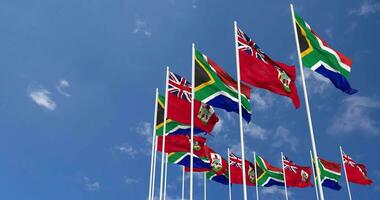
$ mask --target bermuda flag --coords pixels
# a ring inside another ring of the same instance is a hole
[[[236,156],[232,153],[231,152],[229,156],[230,173],[231,183],[238,184],[243,184],[243,172],[242,159]],[[250,186],[254,186],[255,184],[255,176],[254,165],[248,161],[246,159],[245,163],[246,171],[246,184]]]
[[[166,135],[185,134],[190,134],[191,132],[191,126],[177,122],[171,119],[166,119]],[[158,136],[162,136],[163,134],[164,117],[165,103],[165,97],[161,95],[159,95],[157,101],[157,108],[156,135]],[[195,134],[204,132],[200,129],[194,127],[194,132]]]
[[[350,85],[347,79],[351,71],[352,61],[347,57],[338,51],[331,48],[327,42],[322,39],[311,29],[310,25],[303,20],[298,14],[294,13],[295,15],[296,28],[298,37],[299,48],[303,66],[308,68],[324,76],[329,79],[333,83],[335,87],[346,93],[351,95],[357,92],[357,90],[353,89]]]
[[[179,152],[190,152],[191,144],[191,140],[189,135],[168,135],[170,136],[165,136],[165,151],[166,153]],[[205,145],[206,139],[203,137],[198,136],[194,136],[193,153],[199,155],[205,155]],[[163,136],[158,136],[158,143],[157,150],[161,152],[162,152],[162,146]]]
[[[341,186],[339,184],[339,180],[341,176],[341,166],[337,163],[330,161],[325,160],[321,158],[319,158],[319,162],[318,164],[320,171],[320,179],[322,183],[322,186],[327,187],[334,190],[340,190],[341,188]]]
[[[226,72],[216,63],[201,52],[197,50],[195,52],[195,98],[214,107],[220,108],[225,110],[228,112],[239,112],[239,108],[237,82]],[[241,84],[241,95],[242,115],[245,120],[249,122],[251,118],[250,91],[250,87],[244,84]]]
[[[362,185],[369,185],[373,183],[373,181],[367,177],[367,171],[365,165],[356,163],[353,159],[343,152],[343,160],[346,171],[346,175],[349,182],[350,182]]]
[[[297,165],[286,157],[284,155],[283,161],[283,165],[285,174],[285,178],[287,186],[290,187],[302,187],[300,188],[312,186],[311,179],[311,173],[312,171],[310,167],[304,167]]]
[[[187,80],[182,77],[171,72],[169,72],[168,95],[168,105],[167,118],[174,120],[180,123],[187,124],[187,125],[191,124],[191,84]],[[196,100],[194,100],[194,127],[198,128],[208,133],[212,131],[215,125],[219,120],[213,108],[209,105]]]
[[[256,87],[266,89],[274,93],[285,96],[289,97],[292,101],[296,109],[300,107],[300,102],[295,82],[296,78],[296,70],[294,66],[289,66],[283,63],[279,62],[273,60],[260,49],[258,45],[247,36],[242,30],[238,28],[237,31],[238,46],[240,66],[240,70],[241,80],[247,83]]]

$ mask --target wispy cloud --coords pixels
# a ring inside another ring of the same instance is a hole
[[[92,181],[89,177],[85,176],[84,178],[83,176],[83,180],[85,185],[85,189],[89,191],[96,191],[100,189],[100,183],[97,181]]]
[[[295,152],[298,145],[299,139],[298,141],[297,137],[292,134],[291,133],[288,129],[282,126],[278,126],[276,130],[274,136],[274,141],[272,144],[272,146],[277,148],[281,147],[285,145],[290,147]]]
[[[125,183],[128,184],[136,184],[141,182],[141,178],[135,178],[129,177],[125,177],[124,180]]]
[[[224,120],[221,118],[220,117],[218,122],[215,126],[213,130],[216,134],[222,133],[221,132],[223,128],[223,126]]]
[[[329,80],[318,73],[308,69],[305,69],[304,72],[305,78],[307,81],[307,88],[314,94],[323,94],[328,87],[329,87],[330,81],[331,80]],[[301,83],[301,79],[297,79],[300,81]]]
[[[142,34],[147,37],[148,37],[148,38],[152,36],[152,32],[151,31],[148,27],[147,23],[141,19],[136,19],[135,21],[135,25],[133,31],[134,34]]]
[[[195,9],[198,7],[197,4],[197,0],[192,0],[192,8]]]
[[[153,132],[152,127],[152,123],[146,122],[141,122],[135,129],[136,133],[137,133],[145,137],[148,143],[151,144],[152,142],[152,134],[153,136],[152,130]]]
[[[72,96],[71,95],[63,90],[65,90],[65,89],[70,87],[70,85],[68,81],[66,80],[60,80],[57,86],[56,87],[57,91],[62,95],[68,97]]]
[[[49,95],[50,95],[50,92],[47,90],[42,88],[40,89],[30,89],[29,93],[29,97],[38,105],[43,107],[51,111],[53,111],[56,109],[56,105],[55,101],[53,101]]]
[[[132,158],[135,158],[135,155],[138,154],[138,151],[134,149],[131,145],[127,144],[122,144],[124,145],[115,146],[115,149],[119,151],[119,152],[127,155]]]
[[[274,95],[266,91],[260,90],[255,90],[255,91],[251,93],[251,97],[253,104],[253,110],[263,111],[268,109],[268,108],[272,107],[273,104],[275,99],[274,100]]]
[[[341,134],[345,134],[350,133],[354,131],[360,131],[360,133],[368,133],[374,135],[380,135],[379,122],[371,117],[371,113],[375,110],[380,110],[380,100],[375,100],[371,98],[362,96],[350,96],[343,100],[343,104],[340,114],[334,115],[332,123],[328,129],[329,133],[338,135]]]
[[[269,131],[263,128],[258,125],[253,123],[248,123],[250,124],[244,124],[244,133],[248,134],[247,135],[252,137],[256,139],[265,140],[269,137],[267,136],[271,133]]]
[[[270,196],[276,195],[280,195],[285,196],[285,190],[283,188],[279,188],[279,187],[274,186],[272,187],[266,187],[262,188],[261,193],[264,195],[272,195]],[[291,193],[288,189],[288,196],[292,196],[292,191]]]
[[[331,27],[327,28],[326,27],[325,31],[324,31],[328,38],[333,39],[333,31]]]
[[[349,13],[350,14],[356,15],[359,16],[367,16],[371,14],[374,14],[380,11],[380,3],[376,2],[377,3],[373,3],[369,1],[363,1],[359,7],[355,9],[350,10]]]

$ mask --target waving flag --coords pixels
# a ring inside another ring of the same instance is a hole
[[[166,122],[166,135],[185,134],[190,134],[191,130],[191,126],[177,122],[171,119],[167,119]],[[163,134],[164,117],[165,101],[165,97],[161,95],[159,95],[157,102],[157,116],[156,131],[156,135],[158,136],[162,136]],[[195,128],[194,127],[194,132],[195,134],[203,132],[201,129]]]
[[[195,50],[195,98],[198,100],[208,104],[215,107],[223,109],[229,112],[239,112],[238,92],[237,87],[237,83],[234,79],[212,60],[205,55],[200,52],[201,51]],[[241,84],[241,89],[242,114],[244,119],[249,122],[251,118],[250,89],[246,84]]]
[[[320,179],[322,183],[322,186],[327,187],[334,190],[340,190],[341,188],[341,186],[339,184],[339,180],[341,176],[341,166],[337,163],[319,158],[319,162],[318,165],[320,170],[321,176],[320,174]]]
[[[173,152],[168,154],[168,161],[171,163],[181,165],[186,167],[190,167],[190,163],[191,155],[189,152]],[[210,164],[210,163],[207,157],[204,157],[193,154],[193,167],[194,171],[197,171],[197,169],[203,169],[207,168],[211,169]]]
[[[242,31],[238,27],[237,31],[238,43],[238,47],[240,63],[240,70],[241,80],[256,87],[266,89],[274,93],[285,96],[290,97],[295,107],[299,109],[300,102],[295,82],[296,78],[296,71],[294,66],[289,66],[280,62],[274,61],[261,50],[257,44],[253,41]]]
[[[213,172],[213,171],[209,171],[206,173],[206,177],[210,180],[214,180],[213,181],[226,185],[230,184],[229,183],[228,178],[228,172],[227,172],[224,174],[219,174],[219,175]]]
[[[347,79],[351,70],[352,62],[350,59],[338,51],[331,48],[327,42],[322,39],[311,29],[310,25],[305,22],[299,15],[295,13],[296,31],[297,31],[299,47],[303,66],[309,68],[314,71],[324,76],[329,79],[333,83],[335,87],[346,93],[351,95],[357,92],[357,90],[353,89],[350,85]]]
[[[189,83],[182,77],[171,72],[169,74],[168,105],[167,118],[174,120],[180,123],[187,124],[187,125],[191,124],[191,88]],[[209,105],[196,100],[194,100],[194,127],[198,128],[208,133],[210,133],[215,125],[219,120],[213,108]]]
[[[269,187],[274,185],[283,186],[284,186],[284,178],[283,174],[282,169],[272,166],[264,159],[261,157],[256,155],[256,159],[257,177],[257,182],[259,186]]]
[[[284,157],[283,160],[283,165],[285,174],[285,178],[287,186],[290,187],[307,187],[312,186],[312,184],[310,180],[312,171],[310,167],[304,167],[297,165],[286,157]]]
[[[190,152],[191,144],[191,140],[189,135],[168,135],[170,136],[165,136],[165,151],[166,153],[179,152]],[[194,136],[194,141],[193,148],[194,154],[199,155],[205,155],[205,144],[206,140],[204,137]],[[158,139],[157,150],[162,152],[162,142],[163,136],[159,136]]]
[[[372,180],[368,178],[366,169],[365,165],[356,163],[353,159],[343,152],[343,160],[346,171],[346,175],[348,179],[348,181],[354,183],[362,185],[369,185],[373,183],[373,181]]]
[[[229,162],[230,168],[230,173],[231,183],[238,184],[243,184],[243,172],[242,159],[236,156],[232,153],[230,153],[230,159],[229,157],[230,163]],[[254,165],[248,161],[246,159],[245,163],[246,173],[246,184],[250,186],[254,186],[255,184],[255,176]]]

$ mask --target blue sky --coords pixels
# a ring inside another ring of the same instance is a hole
[[[119,0],[72,0],[58,1],[36,0],[0,0],[0,178],[0,198],[23,200],[63,199],[82,200],[115,199],[145,199],[148,191],[150,152],[150,137],[152,128],[155,87],[163,92],[165,77],[165,66],[169,65],[174,72],[190,78],[191,43],[195,42],[197,48],[210,57],[232,75],[236,77],[233,32],[233,21],[237,20],[241,28],[256,41],[267,54],[280,61],[298,66],[288,1],[246,1],[186,0],[141,0],[137,1]],[[296,10],[332,47],[338,49],[352,59],[354,64],[349,80],[353,88],[360,92],[350,97],[339,91],[323,78],[305,70],[318,151],[323,158],[339,162],[339,145],[356,160],[367,165],[369,176],[376,182],[370,187],[351,185],[353,199],[376,199],[380,194],[380,161],[377,153],[380,136],[380,109],[378,56],[380,13],[380,1],[327,1],[306,0],[294,2]],[[279,166],[281,151],[300,165],[309,165],[310,138],[308,130],[302,90],[298,81],[301,109],[295,110],[286,98],[258,89],[252,91],[253,123],[245,126],[247,157],[251,157],[254,150],[274,165]],[[238,115],[217,110],[221,119],[213,137],[208,137],[208,144],[226,157],[227,146],[239,153]],[[170,164],[168,180],[168,199],[177,199],[180,195],[180,168]],[[227,187],[208,181],[208,198],[228,199]],[[290,189],[291,199],[314,199],[314,188],[302,189]],[[284,199],[282,188],[260,189],[260,195],[266,199]],[[329,199],[347,199],[347,191],[342,178],[343,189],[339,193],[325,188],[325,196]],[[197,200],[202,197],[202,181],[196,175],[195,190]],[[233,185],[233,199],[241,199],[242,192],[241,186]],[[249,188],[249,198],[254,200],[254,188]]]

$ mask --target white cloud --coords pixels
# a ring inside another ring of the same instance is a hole
[[[371,14],[374,14],[380,11],[380,3],[374,3],[367,1],[363,1],[360,6],[359,8],[349,11],[349,14],[353,14],[359,16],[367,16]]]
[[[331,39],[333,39],[333,32],[331,27],[325,29],[325,34]]]
[[[308,69],[304,69],[304,74],[308,91],[312,92],[314,94],[323,94],[325,91],[329,86],[329,84],[332,84],[329,79],[326,78],[318,73]],[[301,82],[303,80],[299,79],[297,79]]]
[[[223,127],[224,120],[220,118],[219,117],[219,121],[217,123],[214,127],[213,131],[217,134],[218,134],[222,131]]]
[[[274,136],[274,141],[272,144],[272,146],[278,148],[285,145],[290,147],[293,151],[295,151],[299,141],[298,140],[296,136],[292,135],[290,131],[286,128],[282,126],[279,126],[276,130]]]
[[[368,97],[360,96],[350,96],[343,100],[343,110],[340,115],[334,116],[333,121],[328,130],[329,133],[338,135],[339,134],[350,133],[356,130],[358,131],[372,134],[373,135],[379,135],[380,133],[379,122],[371,118],[371,111],[378,110],[380,109],[380,100],[374,100]]]
[[[70,87],[70,85],[68,81],[66,80],[60,80],[57,86],[56,87],[57,91],[62,95],[68,97],[72,96],[68,93],[64,91],[64,89]]]
[[[83,176],[83,180],[85,185],[86,190],[91,191],[96,191],[100,189],[100,183],[97,181],[93,181],[89,178],[86,175],[84,178]]]
[[[125,183],[128,184],[136,184],[141,182],[141,178],[137,178],[125,177],[124,180]]]
[[[49,97],[50,93],[48,90],[44,89],[31,89],[29,93],[30,98],[38,105],[43,107],[51,111],[54,111],[56,107],[56,103]]]
[[[253,123],[248,123],[250,124],[244,124],[243,129],[244,129],[244,133],[254,138],[262,140],[266,140],[268,138],[269,132],[269,131],[263,128],[258,125]]]
[[[117,150],[121,153],[127,154],[129,157],[134,158],[135,156],[135,155],[139,152],[135,150],[132,146],[127,144],[122,144],[124,145],[116,146],[115,149]]]
[[[272,106],[274,102],[274,95],[271,93],[266,91],[260,90],[255,90],[255,91],[251,93],[251,97],[253,104],[253,110],[263,111],[266,110]]]
[[[133,31],[134,34],[136,34],[140,33],[147,37],[151,37],[152,33],[148,27],[147,23],[144,21],[140,19],[136,19],[135,21],[135,25]]]
[[[265,195],[280,195],[285,196],[285,190],[283,188],[275,187],[277,186],[273,186],[271,187],[263,187],[261,191],[262,194]],[[288,189],[288,197],[292,195],[292,191],[291,193]]]
[[[197,0],[192,0],[192,8],[195,9],[197,8],[197,3],[196,5]]]
[[[139,134],[145,137],[148,143],[151,144],[152,142],[153,131],[152,128],[152,123],[147,122],[143,122],[139,124],[138,127],[136,127],[135,131]]]

